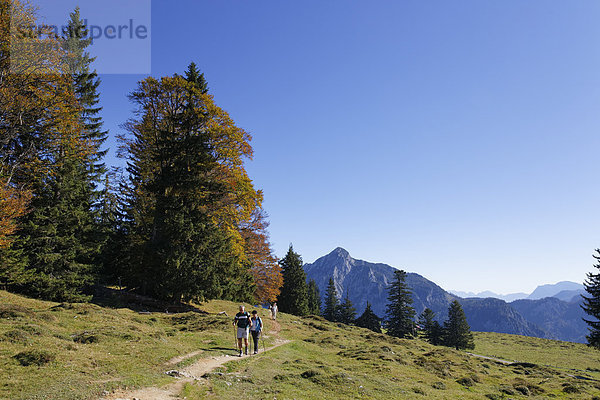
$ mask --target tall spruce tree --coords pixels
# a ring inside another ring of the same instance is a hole
[[[232,239],[234,233],[222,228],[218,223],[222,205],[233,206],[228,183],[223,177],[225,168],[219,161],[231,157],[230,161],[239,167],[241,157],[233,146],[239,144],[227,134],[238,132],[230,119],[224,121],[225,127],[214,121],[223,117],[222,111],[192,83],[179,76],[159,79],[148,78],[139,83],[137,90],[130,95],[130,99],[138,108],[139,119],[132,120],[126,125],[131,137],[123,137],[123,151],[129,159],[129,182],[124,188],[125,230],[127,234],[127,244],[119,261],[124,267],[125,285],[162,299],[174,301],[211,299],[215,298],[239,301],[251,300],[254,289],[248,265],[234,249],[238,242]]]
[[[356,310],[349,298],[349,293],[347,292],[345,296],[343,301],[339,304],[338,309],[338,321],[347,324],[354,324],[356,317]]]
[[[325,295],[323,311],[323,317],[328,320],[334,322],[338,320],[338,309],[339,303],[336,290],[335,285],[333,278],[330,278],[326,291]]]
[[[600,249],[596,249],[597,255],[592,255],[597,262],[594,266],[598,271],[597,273],[587,273],[587,279],[584,283],[585,289],[589,296],[583,296],[583,302],[582,307],[585,312],[593,318],[584,320],[589,326],[589,333],[586,337],[589,345],[598,349],[600,349],[600,261]]]
[[[89,34],[89,30],[81,16],[79,6],[71,14],[67,25],[63,30],[63,47],[66,53],[66,62],[78,103],[81,108],[80,117],[83,128],[83,137],[93,149],[89,154],[90,162],[86,164],[92,182],[97,185],[101,182],[102,175],[107,171],[103,159],[107,152],[102,146],[107,139],[108,131],[102,129],[103,123],[100,113],[103,108],[99,106],[100,96],[98,89],[101,82],[96,71],[92,65],[96,58],[91,57],[87,49],[92,43],[92,39]]]
[[[413,319],[415,315],[415,311],[412,305],[413,301],[410,290],[405,282],[406,276],[406,272],[402,270],[396,270],[394,273],[394,280],[389,288],[388,300],[388,304],[386,308],[386,313],[385,326],[389,335],[401,338],[411,337],[414,332],[414,323]]]
[[[27,258],[27,268],[34,271],[18,290],[33,296],[56,301],[83,301],[90,298],[83,292],[94,282],[96,271],[94,263],[99,251],[99,244],[96,237],[96,225],[91,213],[91,189],[79,164],[70,160],[65,160],[64,164],[55,167],[55,175],[37,188],[32,203],[32,211],[24,220],[17,247],[23,251]]]
[[[279,310],[288,313],[301,316],[307,315],[309,311],[308,304],[308,287],[306,283],[306,275],[303,267],[303,263],[300,255],[293,250],[293,246],[290,244],[287,254],[280,262],[283,272],[283,285],[277,301]]]
[[[316,315],[321,315],[321,303],[319,290],[316,283],[313,278],[309,280],[308,287],[308,304],[309,314]]]
[[[381,318],[379,317],[372,311],[371,305],[368,301],[366,307],[361,316],[355,320],[355,325],[361,327],[366,328],[378,333],[381,333]]]
[[[456,299],[450,305],[448,311],[448,318],[444,324],[443,344],[449,347],[453,347],[458,350],[461,349],[475,349],[474,340],[461,305]]]
[[[440,345],[442,342],[442,328],[438,321],[435,320],[435,314],[430,308],[426,308],[419,317],[419,321],[420,329],[423,333],[426,340],[430,343],[434,345]]]

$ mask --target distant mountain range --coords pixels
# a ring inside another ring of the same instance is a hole
[[[555,284],[549,284],[538,286],[531,294],[523,293],[513,293],[505,295],[495,293],[490,291],[486,291],[478,293],[449,290],[451,293],[457,296],[464,298],[478,297],[479,298],[495,298],[510,302],[523,299],[530,299],[535,300],[550,297],[556,297],[565,301],[571,301],[574,297],[585,293],[584,286],[578,283],[566,281],[562,281]]]
[[[516,334],[569,341],[584,342],[588,327],[581,318],[585,315],[580,306],[584,286],[571,282],[561,282],[551,285],[542,285],[530,294],[512,294],[500,298],[492,292],[485,292],[477,294],[456,292],[450,293],[431,281],[416,273],[407,273],[406,282],[412,291],[413,305],[418,315],[426,308],[432,309],[440,323],[446,319],[448,306],[455,299],[460,300],[472,330]],[[395,268],[383,263],[372,263],[352,258],[346,249],[338,247],[330,253],[304,266],[308,279],[314,279],[323,298],[330,278],[333,278],[340,299],[347,294],[360,315],[365,308],[367,301],[371,303],[373,311],[380,316],[384,316],[387,303],[388,286],[393,279]]]

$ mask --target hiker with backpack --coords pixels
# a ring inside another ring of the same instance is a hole
[[[253,309],[252,313],[250,330],[254,344],[254,354],[257,354],[258,352],[260,336],[263,326],[262,319],[258,315],[257,311]]]
[[[233,324],[235,326],[237,326],[237,332],[236,336],[237,340],[237,344],[239,351],[239,357],[243,356],[242,355],[242,338],[245,346],[245,354],[248,355],[248,336],[250,324],[250,314],[245,311],[244,305],[240,305],[239,310],[234,319]]]

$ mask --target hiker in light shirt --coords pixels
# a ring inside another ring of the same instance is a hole
[[[237,343],[239,351],[239,357],[243,356],[242,355],[242,338],[245,346],[245,354],[248,355],[248,338],[250,323],[250,317],[249,313],[245,311],[245,307],[240,304],[239,311],[234,318],[233,325],[237,327]]]

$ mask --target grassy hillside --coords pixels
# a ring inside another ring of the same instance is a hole
[[[267,353],[229,363],[194,383],[186,384],[181,395],[189,400],[207,397],[238,400],[240,396],[261,399],[326,399],[359,398],[388,399],[392,398],[489,399],[514,398],[600,398],[600,354],[582,345],[509,335],[477,333],[475,353],[522,363],[508,365],[445,348],[432,346],[420,340],[400,340],[361,329],[328,323],[317,317],[302,318],[281,314],[281,330],[274,333],[272,323],[265,317],[269,337],[267,348],[275,337],[292,341]],[[0,291],[0,399],[97,399],[101,393],[119,387],[164,386],[176,379],[164,374],[165,370],[176,369],[214,355],[233,354],[233,332],[229,317],[215,314],[224,310],[231,316],[236,310],[237,304],[218,301],[205,304],[201,308],[205,313],[166,314],[162,313],[142,314],[126,309],[104,308],[91,304],[61,304],[37,301]]]

